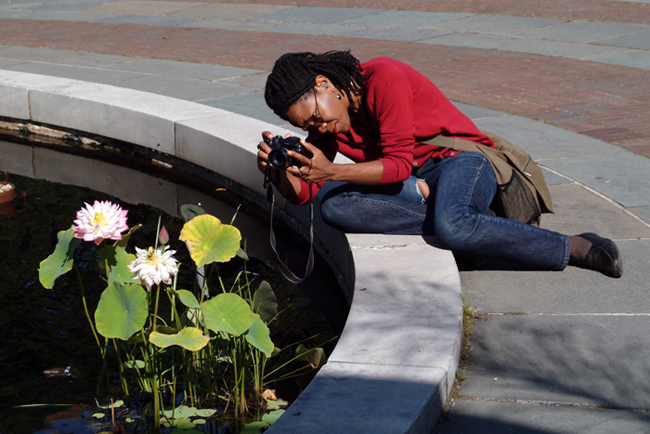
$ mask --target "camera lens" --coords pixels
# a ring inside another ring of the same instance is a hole
[[[268,155],[268,162],[271,167],[275,169],[282,169],[286,166],[287,162],[286,150],[282,149],[278,149],[280,150],[275,150],[271,151]]]

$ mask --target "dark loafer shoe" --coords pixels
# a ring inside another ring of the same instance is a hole
[[[576,235],[587,240],[593,244],[585,258],[584,266],[601,272],[612,277],[620,278],[623,273],[623,266],[619,251],[616,245],[612,240],[599,236],[594,233],[584,233]]]

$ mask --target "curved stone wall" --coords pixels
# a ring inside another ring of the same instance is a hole
[[[350,312],[341,338],[328,363],[281,419],[267,433],[339,432],[354,433],[426,433],[432,431],[453,383],[460,353],[462,306],[458,271],[451,253],[435,247],[421,237],[355,234],[347,236],[326,226],[317,218],[315,224],[315,247],[335,274],[350,306]],[[272,130],[278,135],[287,132],[257,120],[222,110],[158,95],[110,86],[52,77],[0,70],[0,116],[73,129],[129,142],[177,157],[225,176],[243,189],[255,205],[265,208],[261,176],[256,167],[255,154],[261,131]],[[289,205],[280,197],[275,197],[278,215],[303,235],[307,234],[309,222],[308,208]],[[256,254],[270,260],[268,247]],[[267,235],[257,244],[266,245]]]

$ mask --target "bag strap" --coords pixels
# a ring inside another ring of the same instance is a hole
[[[274,203],[274,197],[272,187],[265,179],[265,187],[267,187],[267,195],[266,199],[269,207],[270,219],[270,244],[274,253],[275,253],[279,268],[284,277],[291,282],[295,284],[299,284],[309,277],[313,268],[314,262],[313,241],[314,237],[313,220],[314,215],[313,210],[313,199],[311,186],[309,186],[310,198],[309,204],[310,208],[310,251],[304,275],[302,278],[296,276],[282,260],[277,252],[276,243],[276,238],[274,234],[273,225]]]

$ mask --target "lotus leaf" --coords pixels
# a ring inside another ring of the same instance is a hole
[[[144,340],[147,342],[143,342],[143,336],[142,331],[139,331],[127,340],[128,345],[136,345],[145,343],[149,343],[149,337],[152,331],[153,331],[151,325],[144,330]],[[166,334],[174,334],[178,332],[178,330],[164,325],[157,325],[155,331],[159,333]]]
[[[39,279],[42,285],[48,289],[52,289],[55,281],[58,277],[66,273],[72,269],[74,250],[81,240],[73,237],[75,231],[71,228],[65,231],[60,231],[57,235],[58,241],[54,252],[39,264]]]
[[[190,308],[196,309],[200,308],[200,304],[197,299],[193,293],[187,290],[177,290],[175,291],[183,305]]]
[[[167,409],[162,412],[164,416],[168,419],[172,419],[172,415],[173,413],[173,418],[177,420],[181,418],[187,418],[192,417],[197,415],[197,407],[191,407],[182,405],[172,409]]]
[[[180,418],[176,424],[176,428],[183,430],[187,430],[195,428],[195,424],[190,421],[190,419],[186,418]]]
[[[126,284],[139,283],[139,279],[133,277],[134,273],[129,269],[127,265],[136,259],[135,255],[127,253],[124,248],[111,246],[106,246],[101,250],[108,258],[107,262],[109,269],[108,283],[115,281]]]
[[[129,230],[126,234],[122,234],[122,238],[121,240],[117,240],[114,244],[114,246],[124,248],[126,248],[129,240],[132,234],[137,230],[143,226],[142,224],[137,224],[129,229]]]
[[[240,258],[247,261],[249,260],[249,258],[247,254],[244,250],[240,248],[237,253],[236,255]]]
[[[273,319],[278,314],[278,305],[276,296],[269,283],[265,281],[262,281],[253,296],[252,304],[254,312],[260,315],[263,321],[267,323]]]
[[[275,410],[270,413],[265,415],[262,417],[262,421],[266,422],[270,425],[273,425],[277,420],[285,411],[286,410]]]
[[[282,400],[283,399],[279,399],[275,401],[267,401],[267,409],[272,410],[277,410],[283,407],[287,407],[289,405],[288,401]]]
[[[260,421],[255,421],[257,422],[248,423],[244,425],[244,429],[239,433],[242,434],[260,434],[262,433],[262,429],[266,429],[270,426],[268,423]]]
[[[235,256],[240,248],[241,235],[238,229],[233,226],[222,224],[218,218],[207,214],[203,214],[196,217],[185,224],[181,232],[179,239],[185,242],[188,248],[191,257],[198,267],[215,262],[226,262]]]
[[[106,404],[108,405],[99,406],[99,408],[104,409],[118,408],[124,405],[124,401],[122,400],[117,400],[112,403]]]
[[[238,295],[233,293],[224,293],[218,295],[212,299],[202,303],[201,307],[207,327],[216,333],[221,332],[226,332],[238,336],[247,331],[253,323],[254,315],[248,303]]]
[[[301,360],[307,362],[312,369],[316,369],[320,368],[326,364],[327,358],[323,349],[319,348],[307,349],[302,343],[296,348],[295,353],[297,357],[297,360]]]
[[[186,222],[190,220],[195,216],[201,215],[205,214],[205,210],[197,205],[189,204],[185,204],[180,207],[180,213]]]
[[[198,351],[207,345],[209,341],[209,337],[204,335],[202,331],[196,328],[190,327],[182,329],[179,333],[173,334],[165,334],[155,331],[151,333],[149,338],[151,343],[161,348],[166,348],[173,345],[178,345],[190,351]]]
[[[196,410],[196,415],[202,417],[210,417],[216,413],[216,410],[214,409],[199,409],[201,410]]]
[[[258,314],[254,314],[254,318],[253,323],[245,337],[248,342],[256,348],[263,352],[267,358],[270,357],[275,347],[270,338],[270,331]]]
[[[140,285],[126,285],[116,281],[111,283],[102,294],[95,313],[95,320],[98,332],[103,336],[110,338],[118,338],[123,340],[127,340],[144,326],[148,315],[148,308],[146,292]]]

